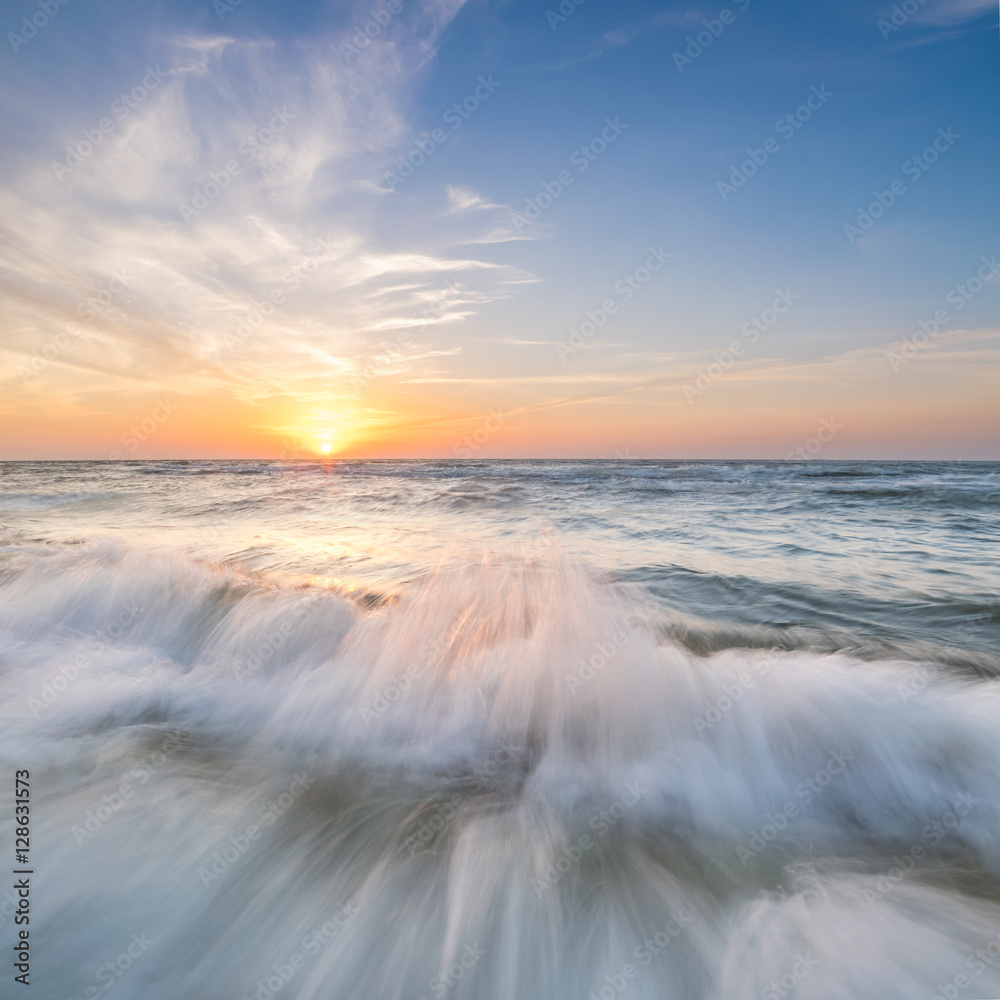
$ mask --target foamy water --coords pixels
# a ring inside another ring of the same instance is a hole
[[[997,680],[997,465],[618,463],[14,464],[2,481],[3,564],[0,586],[0,751],[8,774],[30,768],[33,793],[32,995],[42,998],[429,1000],[614,1000],[985,998],[1000,995],[1000,685]],[[13,906],[0,890],[0,948],[12,954]],[[4,781],[0,843],[13,844],[11,781]]]

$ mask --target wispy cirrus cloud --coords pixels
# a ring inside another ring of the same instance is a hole
[[[435,326],[461,321],[532,276],[515,268],[478,259],[454,248],[509,239],[500,222],[505,208],[456,187],[446,206],[425,211],[419,227],[392,228],[384,223],[401,209],[376,183],[395,151],[413,137],[407,117],[408,94],[462,1],[427,4],[403,28],[393,25],[351,59],[341,53],[336,35],[304,41],[184,34],[162,42],[155,80],[142,102],[95,143],[86,140],[110,110],[83,106],[50,145],[63,151],[61,159],[21,163],[0,194],[0,299],[7,321],[0,362],[8,406],[45,397],[50,405],[157,384],[181,392],[205,392],[222,387],[247,400],[273,393],[308,393],[322,380],[328,393],[366,359],[386,331],[418,327],[428,339]],[[442,352],[429,342],[408,352],[397,366],[417,371]],[[115,274],[125,287],[84,318],[82,303],[100,294]],[[59,347],[40,369],[30,364],[55,342]]]
[[[997,4],[991,0],[938,0],[927,3],[916,12],[914,16],[917,20],[939,25],[957,25],[969,20],[981,17],[991,12],[997,12]]]

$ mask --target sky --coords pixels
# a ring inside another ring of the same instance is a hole
[[[128,5],[110,0],[10,0],[0,19],[0,459],[275,458],[767,458],[1000,459],[1000,230],[998,214],[1000,39],[997,3],[971,0],[797,4],[747,0],[655,3],[638,0],[329,0],[175,0]]]

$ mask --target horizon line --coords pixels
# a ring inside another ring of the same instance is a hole
[[[451,462],[455,464],[481,464],[501,462],[583,462],[606,463],[635,462],[759,462],[787,464],[883,463],[1000,464],[1000,458],[873,458],[869,457],[792,459],[756,457],[700,458],[659,456],[653,457],[626,456],[618,457],[576,457],[568,456],[544,457],[534,456],[494,458],[460,458],[443,456],[415,458],[411,457],[370,457],[354,456],[346,457],[320,456],[297,458],[230,456],[212,457],[132,458],[128,459],[86,458],[34,458],[0,459],[0,465],[53,463],[130,464],[157,462],[249,462],[334,464],[345,462]]]

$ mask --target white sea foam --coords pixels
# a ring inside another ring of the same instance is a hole
[[[870,662],[816,652],[728,649],[703,658],[656,636],[634,592],[608,582],[552,545],[445,562],[394,599],[374,598],[105,542],[38,554],[13,565],[0,585],[2,752],[6,765],[32,771],[36,877],[32,928],[40,996],[54,1000],[112,986],[118,998],[358,1000],[447,996],[453,1000],[632,998],[930,999],[949,987],[960,997],[1000,996],[1000,731],[1000,682],[902,659]],[[152,942],[122,970],[113,964],[134,936]],[[14,928],[0,892],[0,946],[9,950]]]

